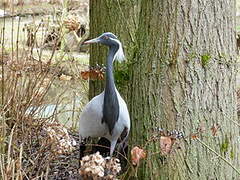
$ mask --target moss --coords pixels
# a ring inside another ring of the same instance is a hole
[[[193,52],[187,54],[187,58],[185,58],[185,61],[188,62],[192,61],[194,59],[198,58],[198,57],[197,53]]]
[[[115,68],[114,76],[115,80],[115,82],[117,85],[117,86],[119,89],[124,88],[128,81],[129,81],[130,77],[130,73],[129,68],[127,63],[121,63],[123,64],[118,64],[117,68]]]
[[[221,145],[220,149],[221,153],[225,153],[224,154],[228,151],[229,145],[229,140],[226,136],[225,139]]]
[[[191,53],[190,52],[189,57],[190,59],[197,58],[197,53],[195,52]]]
[[[207,54],[205,54],[201,56],[201,61],[203,66],[204,66],[208,65],[211,59],[211,55]]]
[[[230,153],[230,157],[233,161],[234,157],[234,153],[232,149]]]

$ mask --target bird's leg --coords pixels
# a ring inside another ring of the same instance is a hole
[[[104,157],[110,156],[109,155],[110,145],[110,141],[107,139],[103,137],[101,137],[95,146],[92,147],[92,153],[94,153],[98,152]]]
[[[126,158],[128,151],[128,136],[129,132],[128,128],[125,127],[120,136],[118,140],[119,144],[118,150],[120,154],[120,155],[123,159],[124,155]]]
[[[119,144],[118,152],[119,152],[117,157],[120,161],[121,166],[122,170],[120,171],[125,172],[127,169],[128,160],[127,162],[128,150],[128,140],[126,140],[122,142]]]
[[[110,152],[110,157],[112,157],[114,151],[117,141],[118,140],[113,140],[115,141],[111,141]]]
[[[86,145],[84,138],[83,141],[81,137],[79,140],[79,146],[80,144],[79,149],[79,168],[81,167],[81,163],[80,160],[81,162],[83,155],[84,157],[84,152],[86,149],[85,143]]]
[[[122,153],[119,155],[124,156],[126,157],[128,153],[128,140],[126,140],[124,141],[119,144],[119,148],[118,149],[119,153]]]

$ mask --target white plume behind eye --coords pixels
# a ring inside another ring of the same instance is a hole
[[[117,61],[121,62],[125,60],[125,56],[123,50],[122,45],[120,41],[116,39],[114,39],[110,38],[119,44],[119,48],[117,52],[114,57],[114,60],[119,60]]]

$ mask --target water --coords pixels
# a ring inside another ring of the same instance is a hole
[[[81,79],[79,74],[82,68],[83,70],[88,65],[89,55],[84,53],[73,52],[65,54],[65,52],[56,52],[53,59],[53,63],[59,64],[65,67],[71,74],[74,80],[61,80],[56,77],[44,100],[44,104],[40,106],[33,106],[28,109],[27,114],[34,110],[34,117],[39,118],[47,118],[54,117],[60,122],[64,124],[68,127],[77,128],[79,116],[81,111],[83,107],[87,101],[88,89],[88,82]],[[6,51],[10,53],[15,53],[17,44],[17,39],[19,48],[26,47],[27,33],[24,29],[25,25],[34,22],[37,24],[41,23],[43,18],[47,20],[48,16],[44,17],[24,17],[6,18],[5,23],[4,46]],[[49,59],[53,51],[44,49],[42,52],[41,58],[39,58],[39,48],[35,47],[33,50],[33,57],[36,59]],[[43,42],[45,30],[44,29],[37,31],[37,39],[39,45]],[[0,26],[1,30],[3,29],[4,19],[0,19]],[[58,62],[61,56],[63,62]],[[69,62],[68,59],[74,60]]]
[[[56,119],[60,122],[68,127],[75,129],[78,128],[78,122],[80,114],[82,110],[82,109],[87,102],[88,88],[88,83],[86,82],[81,82],[81,83],[74,81],[62,82],[64,81],[57,80],[52,85],[48,92],[46,97],[45,104],[39,107],[33,106],[29,108],[28,112],[31,112],[33,109],[35,113],[34,116],[36,118],[46,118],[55,117],[52,119]]]

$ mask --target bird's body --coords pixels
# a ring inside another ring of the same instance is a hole
[[[106,82],[104,91],[100,94],[94,97],[84,108],[81,114],[79,124],[79,130],[80,140],[89,137],[104,137],[109,140],[111,144],[110,149],[110,155],[112,155],[115,148],[117,142],[123,132],[127,130],[127,132],[124,138],[120,140],[124,141],[127,137],[130,129],[130,122],[129,113],[125,102],[120,95],[115,86],[113,72],[113,63],[115,59],[120,59],[124,57],[121,44],[117,39],[116,36],[111,33],[105,33],[99,37],[86,42],[89,43],[93,43],[98,42],[109,46],[109,53],[107,58],[106,73]]]
[[[104,137],[114,144],[111,146],[115,146],[115,144],[123,131],[125,127],[129,129],[130,129],[130,118],[129,118],[127,106],[124,100],[123,100],[118,92],[117,93],[119,104],[121,104],[119,107],[119,116],[117,121],[114,127],[112,134],[110,134],[109,129],[106,123],[102,122],[103,113],[104,93],[103,91],[102,93],[97,96],[94,97],[84,108],[82,114],[81,112],[80,121],[80,126],[79,130],[81,137],[81,138],[94,137]],[[111,154],[113,153],[112,151]]]

